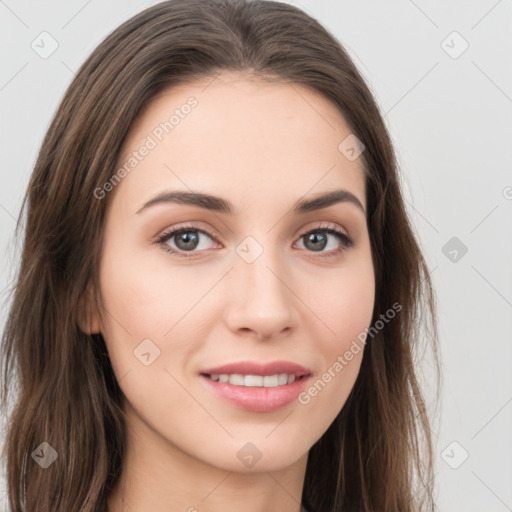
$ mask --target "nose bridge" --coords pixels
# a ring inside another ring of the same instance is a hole
[[[233,269],[230,273],[229,292],[231,298],[228,316],[231,329],[250,329],[266,337],[277,334],[285,329],[293,326],[296,318],[296,307],[294,295],[288,287],[288,276],[286,270],[286,262],[282,260],[282,255],[277,247],[271,246],[269,241],[271,236],[266,237],[264,243],[260,243],[254,237],[248,236],[236,247]]]
[[[283,261],[280,261],[280,255],[278,249],[270,244],[270,236],[267,237],[264,245],[252,237],[248,237],[236,248],[237,256],[235,263],[235,272],[238,274],[239,278],[247,287],[244,294],[250,297],[254,300],[265,299],[263,304],[269,304],[275,301],[285,301],[289,300],[288,294],[283,283],[285,276],[278,275],[284,273],[283,268],[284,268]]]

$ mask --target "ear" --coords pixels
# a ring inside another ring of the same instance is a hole
[[[80,300],[77,313],[77,320],[80,330],[86,334],[98,334],[101,330],[101,324],[99,311],[95,300],[95,296],[92,286],[90,282]]]

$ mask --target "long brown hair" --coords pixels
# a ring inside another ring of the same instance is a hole
[[[433,352],[438,386],[439,381],[435,296],[427,267],[404,206],[393,147],[383,119],[367,84],[342,46],[323,26],[299,9],[284,3],[254,0],[193,0],[161,2],[128,20],[106,38],[80,68],[66,92],[42,143],[18,220],[17,233],[25,222],[23,250],[2,343],[2,405],[6,412],[16,383],[15,399],[9,412],[3,453],[9,503],[12,511],[105,511],[107,497],[119,478],[124,458],[125,424],[122,392],[116,380],[102,335],[87,335],[78,327],[90,285],[99,304],[98,267],[107,199],[98,201],[94,192],[114,175],[124,140],[141,110],[159,93],[172,86],[215,75],[222,70],[244,71],[249,75],[310,86],[332,101],[339,109],[351,130],[366,145],[362,157],[366,183],[367,220],[376,277],[376,295],[372,326],[394,302],[402,306],[399,314],[367,341],[358,378],[340,414],[310,450],[302,498],[311,511],[406,512],[434,509],[433,448],[426,403],[420,388],[416,356],[424,333]],[[39,453],[52,453],[46,443],[56,452],[58,459],[44,470],[35,462]]]

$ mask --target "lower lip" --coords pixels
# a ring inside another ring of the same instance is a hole
[[[252,387],[238,386],[227,383],[222,383],[215,381],[204,375],[200,375],[201,379],[217,394],[239,408],[244,410],[256,412],[271,412],[284,407],[294,401],[303,390],[310,375],[304,376],[290,384],[283,385],[275,387]]]

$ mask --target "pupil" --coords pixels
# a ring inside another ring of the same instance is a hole
[[[198,238],[197,234],[189,231],[190,232],[184,232],[179,235],[176,242],[178,246],[182,249],[192,249],[197,246]]]
[[[311,233],[307,238],[306,243],[306,247],[310,241],[314,244],[310,247],[314,250],[322,250],[326,245],[326,238],[325,234],[323,234],[319,236],[317,234]],[[318,244],[318,243],[320,239],[320,248]]]

